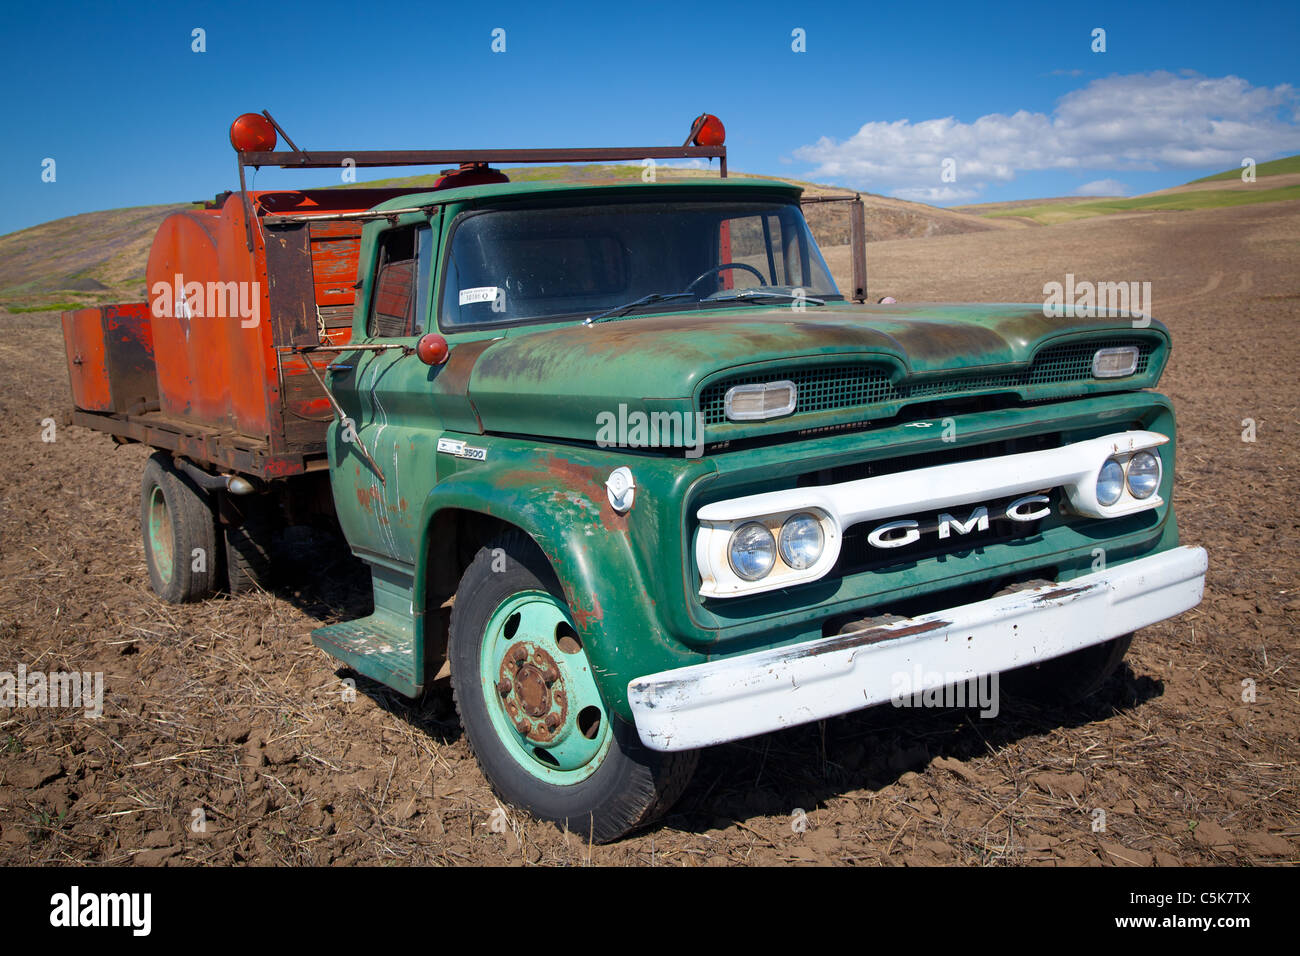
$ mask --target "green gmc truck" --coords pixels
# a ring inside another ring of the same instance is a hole
[[[233,137],[242,181],[246,166],[454,164],[434,189],[234,192],[164,223],[149,261],[150,303],[65,315],[78,423],[157,448],[143,479],[144,552],[157,592],[178,601],[265,583],[274,528],[307,512],[330,511],[373,577],[374,614],[316,629],[312,641],[359,673],[412,697],[448,672],[466,738],[501,799],[601,842],[614,839],[664,812],[686,787],[701,748],[896,700],[900,676],[918,675],[908,693],[997,673],[1060,700],[1088,694],[1119,664],[1134,631],[1194,607],[1202,597],[1206,552],[1180,545],[1173,507],[1175,410],[1156,388],[1171,351],[1167,328],[1146,316],[1057,316],[1039,304],[867,304],[860,203],[850,197],[855,288],[838,288],[807,225],[797,186],[725,175],[725,148],[702,116],[684,147],[590,150],[476,150],[393,153],[274,151],[273,120],[246,113]],[[488,163],[615,161],[687,157],[718,160],[723,177],[615,184],[511,182]],[[201,302],[205,282],[255,282],[256,324]],[[92,354],[97,333],[107,343],[100,390]]]

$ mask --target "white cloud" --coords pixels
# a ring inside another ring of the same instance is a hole
[[[1292,86],[1256,87],[1236,76],[1209,78],[1186,70],[1181,75],[1160,71],[1096,79],[1060,98],[1051,114],[1021,110],[1013,114],[988,114],[966,124],[951,117],[918,121],[872,121],[842,143],[827,137],[794,150],[795,158],[815,166],[806,178],[883,191],[906,199],[934,193],[933,201],[976,196],[991,182],[1009,182],[1021,172],[1039,170],[1135,170],[1235,168],[1244,156],[1267,157],[1300,152],[1300,97]],[[956,180],[946,183],[941,175],[945,158],[955,160]]]
[[[1074,195],[1083,196],[1121,196],[1128,195],[1129,191],[1128,187],[1123,183],[1111,178],[1106,178],[1089,182],[1080,186],[1074,190]]]
[[[953,202],[975,198],[980,194],[978,189],[957,189],[950,186],[940,187],[907,187],[894,190],[892,194],[896,198],[933,204],[938,203]]]

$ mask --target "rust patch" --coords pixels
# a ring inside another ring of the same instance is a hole
[[[519,642],[508,649],[500,666],[497,690],[502,699],[502,705],[521,734],[533,741],[544,743],[551,741],[567,719],[568,709],[560,672],[551,655],[543,648],[532,642]]]
[[[590,609],[571,603],[570,612],[579,631],[585,638],[592,623],[599,623],[603,621],[603,610],[596,596],[592,593],[591,598],[592,605]]]
[[[599,512],[602,525],[608,531],[626,535],[628,531],[628,517],[613,510],[605,493],[605,486],[598,476],[598,468],[582,465],[556,455],[550,455],[547,459],[547,473],[559,478],[562,484],[587,497]]]
[[[628,530],[627,517],[614,512],[608,501],[603,481],[599,477],[600,469],[573,461],[555,454],[548,454],[541,468],[521,468],[501,477],[500,483],[506,487],[535,488],[550,481],[556,482],[560,487],[551,491],[550,500],[559,506],[580,504],[571,496],[580,495],[599,516],[600,524],[608,531],[626,534]]]
[[[809,648],[802,649],[792,654],[789,659],[793,660],[818,656],[836,651],[875,644],[939,630],[950,625],[948,621],[936,620],[898,628],[879,626],[826,639]]]
[[[501,483],[514,487],[527,487],[539,485],[549,478],[557,479],[562,488],[579,492],[594,502],[593,489],[604,489],[596,475],[597,471],[594,467],[583,465],[552,453],[547,455],[541,467],[527,467],[516,469],[500,479]]]
[[[1040,604],[1062,599],[1075,594],[1084,593],[1095,589],[1097,585],[1092,584],[1088,585],[1058,588],[1040,595],[1034,598],[1034,604]]]
[[[602,521],[608,531],[626,535],[628,531],[628,515],[616,512],[606,499],[601,511]]]
[[[381,500],[381,495],[378,489],[373,486],[366,486],[364,487],[357,487],[356,493],[360,507],[373,514],[375,509],[375,504]]]
[[[300,473],[305,470],[300,462],[278,457],[272,457],[267,460],[264,471],[267,478],[284,477]]]
[[[601,486],[596,477],[596,469],[590,466],[582,465],[557,455],[552,454],[547,456],[546,463],[546,472],[557,477],[564,486],[578,490],[588,485]]]
[[[447,361],[438,372],[434,379],[434,387],[445,394],[458,395],[467,395],[470,375],[478,359],[485,350],[500,340],[492,338],[458,344],[451,350]]]

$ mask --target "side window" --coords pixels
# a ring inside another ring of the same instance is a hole
[[[366,332],[373,337],[406,337],[421,334],[426,326],[432,238],[432,230],[427,226],[410,226],[388,230],[380,235],[376,260],[376,270]]]

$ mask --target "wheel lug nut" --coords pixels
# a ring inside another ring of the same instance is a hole
[[[548,729],[553,732],[560,726],[561,722],[559,715],[554,713],[551,713],[546,716],[545,723]]]
[[[500,696],[504,697],[508,696],[512,688],[511,682],[507,679],[503,677],[498,683],[497,688]]]
[[[521,718],[515,724],[517,730],[522,734],[526,736],[530,734],[532,729],[531,725],[528,721]]]

